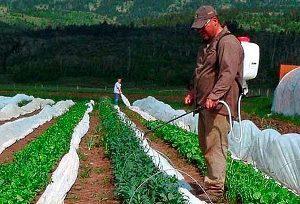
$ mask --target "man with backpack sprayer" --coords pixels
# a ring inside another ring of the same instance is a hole
[[[193,103],[196,107],[205,107],[199,113],[198,133],[200,146],[206,161],[208,172],[204,179],[205,189],[212,201],[217,202],[223,200],[224,187],[226,172],[226,160],[228,145],[227,137],[230,127],[229,122],[228,111],[219,101],[223,100],[229,105],[233,117],[237,117],[237,104],[239,96],[242,91],[243,65],[244,53],[240,42],[234,35],[230,33],[227,27],[222,27],[216,12],[214,8],[210,6],[202,6],[196,11],[196,15],[191,29],[195,29],[205,42],[205,47],[199,49],[196,68],[193,75],[190,91],[185,98],[185,104],[192,105]],[[197,196],[198,198],[205,201],[209,201],[207,194],[203,193]]]

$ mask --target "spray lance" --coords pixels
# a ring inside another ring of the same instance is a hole
[[[145,136],[150,133],[153,132],[158,129],[174,121],[187,115],[192,113],[195,114],[196,112],[200,112],[198,111],[205,109],[201,106],[200,106],[195,109],[187,112],[172,119],[158,126],[157,126],[154,128],[145,132],[144,136]]]

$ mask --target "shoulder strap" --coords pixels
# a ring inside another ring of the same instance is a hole
[[[216,54],[217,58],[216,56],[216,61],[218,69],[220,69],[219,62],[219,56],[218,52],[219,48],[219,43],[223,37],[230,35],[233,35],[235,37],[237,37],[230,32],[229,32],[227,33],[226,33],[218,39],[218,41],[216,47]],[[242,92],[242,84],[240,84],[240,82],[235,78],[236,81],[239,87],[241,94]]]
[[[222,38],[226,37],[225,36],[231,35],[235,36],[230,32],[229,32],[227,33],[226,33],[218,39],[218,41],[216,47],[216,60],[217,68],[220,69],[219,62],[219,52],[218,54],[219,48],[219,44]]]
[[[226,33],[218,39],[218,41],[216,46],[216,50],[217,54],[216,52],[217,56],[217,60],[219,56],[218,57],[219,43],[221,40],[221,39],[225,37],[225,36],[232,35],[235,37],[236,36],[231,33],[231,32],[227,32],[229,33]]]

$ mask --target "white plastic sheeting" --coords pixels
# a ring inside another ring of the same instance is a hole
[[[47,105],[52,105],[55,103],[54,101],[49,99],[44,99],[36,98],[24,106],[20,107],[15,103],[11,103],[6,105],[5,107],[0,110],[0,121],[10,120],[10,119],[19,117],[19,116],[34,112],[35,111],[43,108]]]
[[[300,67],[291,71],[284,76],[279,83],[275,91],[274,96],[272,107],[272,112],[278,113],[291,116],[296,115],[300,115]]]
[[[75,182],[78,174],[79,164],[79,158],[76,151],[78,148],[82,137],[88,132],[90,119],[89,114],[93,109],[94,101],[91,101],[87,104],[88,108],[84,115],[82,119],[74,129],[74,131],[72,135],[72,139],[70,145],[70,149],[68,153],[64,155],[57,168],[54,172],[52,176],[52,182],[48,185],[46,189],[36,204],[59,204],[64,203],[64,199],[70,189]]]
[[[233,129],[234,135],[229,133],[228,137],[229,145],[229,150],[232,154],[233,158],[237,159],[241,159],[249,163],[251,163],[256,167],[295,192],[300,194],[300,134],[293,133],[282,135],[275,130],[269,129],[261,131],[255,124],[247,120],[242,121],[243,135],[241,142],[236,140],[240,137],[239,124],[240,123],[234,122]],[[150,97],[134,102],[133,105],[137,106],[142,110],[149,113],[159,120],[167,121],[167,120],[177,116],[178,112],[170,107],[170,106],[159,101],[152,97]],[[191,114],[189,120],[180,121],[185,124],[176,125],[183,127],[188,130],[194,132],[192,128],[190,130],[184,127],[193,127],[198,119],[198,116],[193,117]]]
[[[171,106],[160,101],[151,96],[148,96],[148,97],[134,102],[133,105],[134,106],[158,119],[166,122],[174,118],[186,113],[186,111],[182,110],[176,110],[171,107]],[[198,131],[198,113],[194,118],[192,113],[187,115],[173,122],[172,123],[182,128],[195,133]]]
[[[234,139],[232,134],[228,134],[229,145],[229,149],[235,158],[236,157],[242,159],[247,162],[252,164],[259,169],[264,172],[295,192],[300,194],[300,134],[292,133],[282,135],[274,129],[266,129],[262,131],[252,122],[248,120],[242,121],[243,133],[243,137],[241,143],[239,143]],[[236,122],[234,122],[233,129],[234,134],[239,137],[239,131],[240,125]]]
[[[142,118],[148,121],[152,121],[156,120],[155,117],[151,116],[149,113],[142,111],[139,107],[135,106],[131,106],[130,102],[129,101],[125,96],[125,95],[122,94],[121,97],[124,104],[131,110],[138,113]]]
[[[143,139],[144,133],[138,129],[134,123],[128,118],[126,116],[123,112],[120,111],[118,107],[116,107],[118,110],[119,117],[127,124],[129,124],[134,131],[135,131],[137,138],[141,140],[141,143],[140,143],[144,150],[146,154],[150,157],[157,168],[161,171],[167,174],[167,175],[176,177],[179,181],[181,186],[178,190],[184,197],[187,201],[187,203],[192,204],[203,204],[207,202],[201,201],[188,191],[191,189],[191,188],[189,184],[185,182],[184,178],[181,173],[172,166],[163,156],[150,146],[146,139]]]
[[[66,100],[68,101],[61,101],[52,106],[46,105],[42,111],[38,114],[30,117],[19,119],[15,121],[11,122],[8,122],[0,126],[0,154],[8,147],[16,142],[16,141],[21,139],[25,137],[32,132],[36,128],[50,120],[54,117],[57,117],[68,111],[70,107],[74,105],[74,102],[70,100]]]
[[[17,104],[22,101],[30,101],[34,99],[34,97],[32,96],[28,96],[24,94],[18,94],[12,97],[5,97],[1,96],[0,101],[0,109],[1,109],[8,104]]]

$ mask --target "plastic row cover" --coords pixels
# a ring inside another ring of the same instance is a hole
[[[58,204],[63,203],[68,191],[70,190],[72,186],[75,182],[78,174],[79,164],[79,158],[76,151],[78,148],[82,137],[88,132],[89,128],[89,114],[93,109],[94,101],[91,101],[87,104],[88,108],[84,115],[82,119],[74,129],[74,131],[72,135],[72,139],[70,145],[70,149],[68,153],[64,155],[57,168],[53,173],[51,178],[52,182],[48,185],[46,189],[36,204],[54,204],[52,203]]]
[[[34,97],[32,96],[28,96],[24,94],[18,94],[13,97],[7,97],[1,96],[0,99],[0,109],[1,109],[8,104],[17,104],[22,101],[30,101],[34,99]]]
[[[52,105],[55,103],[54,101],[49,99],[44,99],[36,98],[24,106],[20,107],[17,104],[13,103],[8,104],[3,108],[0,111],[0,121],[10,120],[10,119],[19,117],[19,116],[34,112],[35,111],[43,108],[47,105]]]
[[[284,76],[279,83],[275,91],[274,96],[272,107],[272,112],[278,113],[291,116],[296,115],[300,115],[300,68],[296,68]]]
[[[133,104],[134,107],[138,107],[141,110],[160,120],[165,121],[165,122],[170,120],[176,117],[186,113],[186,111],[182,110],[176,110],[171,107],[171,106],[160,101],[151,96],[147,96],[149,97],[139,100],[135,101]],[[198,114],[196,114],[194,118],[192,113],[187,115],[173,122],[172,123],[186,130],[196,133],[198,132]]]
[[[38,114],[30,117],[19,119],[15,121],[11,122],[8,122],[0,126],[0,154],[2,153],[4,149],[5,149],[16,142],[16,141],[21,139],[25,137],[32,132],[36,128],[50,120],[54,117],[57,117],[68,111],[70,107],[74,105],[74,102],[70,100],[66,100],[68,101],[61,101],[57,103],[53,106],[46,105],[42,111]]]
[[[189,184],[185,182],[184,178],[181,173],[172,166],[163,156],[150,146],[146,139],[143,139],[144,135],[145,134],[136,127],[136,126],[129,118],[116,107],[118,110],[119,117],[127,124],[129,124],[134,131],[138,139],[142,141],[140,143],[144,150],[146,154],[150,157],[157,168],[161,171],[170,176],[172,176],[176,177],[179,181],[180,185],[179,192],[182,194],[189,204],[203,204],[207,202],[201,201],[200,200],[188,191],[192,189],[191,188]]]
[[[133,111],[139,113],[137,114],[141,115],[142,118],[148,121],[150,121],[157,120],[155,118],[148,113],[143,111],[138,107],[134,106],[131,106],[129,101],[122,93],[121,96],[123,102],[127,107]]]
[[[300,134],[292,133],[282,135],[274,129],[266,129],[262,131],[252,122],[248,120],[242,121],[243,135],[241,142],[235,139],[240,137],[239,131],[240,127],[239,123],[235,122],[233,128],[234,136],[230,133],[228,136],[229,144],[229,148],[233,156],[253,164],[256,167],[298,194],[300,194]]]
[[[249,163],[251,163],[259,169],[275,179],[287,187],[300,194],[300,134],[295,133],[283,135],[273,129],[269,129],[261,131],[255,124],[250,121],[244,120],[246,121],[242,121],[243,129],[243,136],[241,142],[239,142],[240,133],[239,130],[240,124],[234,121],[233,129],[234,135],[229,133],[228,137],[229,145],[229,149],[234,158],[243,160]],[[170,106],[159,101],[152,97],[149,97],[132,103],[140,108],[140,109],[153,115],[159,120],[167,121],[176,115],[177,117],[178,112],[170,107]],[[190,115],[190,120],[181,121],[184,123],[183,127],[192,127],[198,119],[198,116],[193,117]]]

